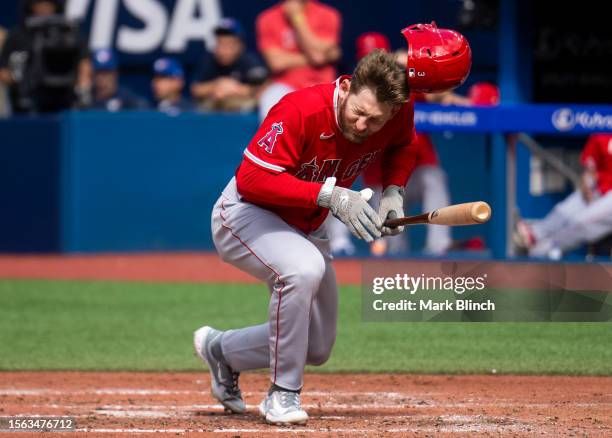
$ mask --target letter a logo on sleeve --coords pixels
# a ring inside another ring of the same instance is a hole
[[[278,123],[273,123],[271,128],[257,143],[259,146],[264,148],[266,152],[271,154],[273,150],[275,144],[277,140],[277,136],[283,133],[282,121]]]

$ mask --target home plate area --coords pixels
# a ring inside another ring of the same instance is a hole
[[[400,436],[452,436],[497,435],[530,436],[534,434],[612,436],[612,377],[517,376],[441,376],[386,374],[307,374],[302,403],[311,418],[306,426],[282,427],[267,425],[258,414],[257,407],[268,385],[267,376],[262,373],[244,374],[240,380],[248,410],[245,415],[229,415],[209,394],[208,373],[184,373],[0,372],[0,415],[4,417],[47,416],[69,416],[75,419],[77,430],[90,436],[111,436],[134,434],[176,435],[198,433],[209,435],[253,436],[295,434],[305,435]]]

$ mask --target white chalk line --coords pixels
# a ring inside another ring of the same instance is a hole
[[[411,427],[395,428],[387,428],[376,423],[379,418],[389,418],[384,414],[367,417],[372,424],[372,429],[338,428],[305,428],[301,429],[291,428],[275,428],[268,426],[258,429],[254,428],[224,429],[183,429],[179,428],[159,429],[127,428],[81,428],[76,430],[82,432],[111,433],[184,433],[196,432],[219,433],[251,433],[274,432],[309,433],[321,432],[326,433],[343,433],[347,434],[379,432],[392,433],[421,432],[430,431],[439,433],[444,432],[472,432],[524,430],[527,425],[520,423],[508,423],[507,418],[482,415],[437,415],[435,419],[435,427],[419,424]],[[74,418],[86,418],[90,420],[92,415],[97,415],[134,420],[139,419],[146,420],[164,418],[180,419],[193,418],[193,416],[167,411],[159,411],[133,410],[129,411],[104,409],[97,409],[86,414],[76,415],[68,415]],[[393,416],[393,420],[402,420],[411,421],[427,419],[434,420],[426,415],[413,414]],[[312,420],[345,420],[350,417],[338,415],[329,415],[325,416],[313,416]],[[19,414],[19,416],[36,416],[31,414]]]
[[[8,388],[0,388],[0,395],[34,396],[43,395],[209,395],[209,389],[200,391],[192,390],[175,390],[153,389],[115,388],[85,389],[74,389],[76,390],[65,389],[55,390],[43,388],[30,388],[26,389]],[[308,391],[307,395],[316,397],[321,396],[331,397],[344,396],[348,397],[353,396],[380,397],[391,399],[412,398],[413,396],[409,394],[396,392],[389,392],[383,393],[379,392],[339,391]],[[262,396],[266,393],[262,391],[260,392],[243,392],[244,396]]]
[[[551,409],[553,405],[546,403],[508,402],[500,402],[488,400],[481,402],[442,403],[428,402],[424,404],[413,404],[409,403],[401,404],[365,403],[336,403],[332,402],[302,403],[303,407],[309,409],[356,410],[372,409],[383,410],[396,410],[407,409],[414,410],[462,408],[478,408],[495,406],[501,408],[510,408],[517,407]],[[48,403],[44,404],[29,404],[28,408],[55,409],[64,410],[68,409],[77,411],[124,410],[140,410],[161,411],[170,409],[176,412],[204,410],[209,411],[224,411],[223,407],[218,404],[196,404],[180,405],[174,404],[160,405],[138,404],[122,405],[124,404],[103,405],[88,403],[78,404],[67,404]],[[612,407],[612,403],[604,402],[602,403],[573,403],[569,405],[575,408],[595,408]],[[247,409],[257,410],[258,404],[247,404]]]
[[[505,424],[499,425],[497,424],[485,425],[480,424],[471,426],[467,425],[452,426],[446,427],[442,425],[434,427],[401,427],[385,428],[378,425],[368,428],[331,428],[327,427],[321,428],[277,428],[273,427],[255,428],[200,429],[167,428],[163,429],[127,428],[82,428],[76,429],[77,432],[90,433],[104,433],[117,434],[121,433],[125,434],[162,433],[182,434],[191,433],[213,433],[218,434],[241,433],[253,433],[257,434],[266,433],[289,433],[293,434],[302,433],[347,434],[356,435],[371,434],[372,432],[381,433],[403,434],[408,433],[424,432],[447,433],[486,432],[517,432],[526,430],[524,426],[509,425]]]

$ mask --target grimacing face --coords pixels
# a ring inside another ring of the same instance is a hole
[[[364,142],[372,135],[379,131],[400,109],[400,105],[393,105],[379,102],[371,89],[364,87],[357,93],[350,93],[350,81],[346,78],[340,85],[338,99],[338,124],[345,138],[351,142],[360,144]]]

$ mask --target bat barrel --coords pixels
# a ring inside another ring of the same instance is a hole
[[[479,224],[487,222],[491,216],[491,207],[485,202],[480,201],[471,203],[457,204],[441,208],[431,213],[429,223],[443,225],[455,226]]]
[[[390,227],[418,224],[432,224],[452,226],[460,226],[486,223],[491,218],[491,208],[486,202],[480,201],[453,205],[441,208],[430,213],[424,213],[419,215],[386,220],[384,225]]]
[[[475,222],[480,223],[485,223],[490,219],[491,215],[491,207],[485,202],[479,201],[481,202],[474,202],[471,208],[471,215]]]

